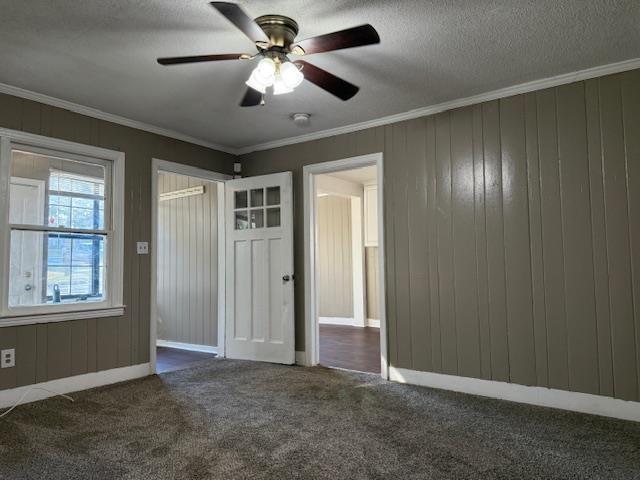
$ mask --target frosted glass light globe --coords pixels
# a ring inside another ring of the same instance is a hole
[[[290,62],[286,62],[280,66],[280,75],[284,84],[287,88],[294,89],[301,83],[304,78],[304,76],[300,70],[298,69],[296,65]]]
[[[281,76],[277,76],[274,82],[273,87],[273,91],[274,95],[279,95],[293,92],[293,89],[288,87],[287,86],[283,81]]]
[[[266,87],[267,87],[256,74],[256,71],[254,70],[251,75],[249,79],[245,82],[247,86],[263,94],[266,92]]]
[[[258,64],[255,70],[258,75],[262,78],[266,78],[273,77],[276,72],[276,65],[274,61],[270,58],[263,58]]]

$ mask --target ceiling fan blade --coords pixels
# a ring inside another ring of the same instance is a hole
[[[244,96],[239,106],[245,107],[256,106],[262,104],[263,95],[259,92],[249,87],[246,91]]]
[[[362,46],[380,43],[380,38],[374,27],[368,24],[363,25],[319,36],[306,39],[295,44],[303,49],[306,54],[312,54]]]
[[[210,2],[211,6],[212,6],[232,23],[254,42],[258,41],[269,42],[269,38],[253,19],[246,14],[237,4],[226,2]]]
[[[302,72],[306,80],[307,80],[344,101],[354,97],[360,88],[320,68],[305,61],[300,60],[293,63],[300,64],[303,66]]]
[[[172,57],[158,58],[157,62],[162,65],[171,65],[191,63],[216,61],[227,60],[239,60],[247,54],[213,54],[211,55],[188,56],[178,57]]]

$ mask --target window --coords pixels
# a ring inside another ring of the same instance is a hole
[[[57,319],[78,318],[59,314],[79,311],[121,309],[122,295],[122,215],[123,159],[121,153],[15,132],[0,130],[2,145],[0,160],[0,178],[8,180],[8,194],[1,193],[0,213],[10,221],[2,226],[0,250],[8,253],[0,261],[2,267],[2,326],[7,318],[52,314],[58,314]],[[122,313],[110,311],[102,316]]]
[[[102,300],[104,296],[104,253],[105,235],[88,235],[77,232],[64,234],[52,233],[47,234],[46,293],[45,298],[46,302],[60,302],[70,300]],[[48,221],[50,226],[95,230],[104,229],[104,204],[105,200],[104,179],[77,175],[52,170],[50,177],[50,182],[48,194]]]
[[[234,203],[235,229],[240,230],[280,227],[280,187],[277,186],[264,189],[241,190],[234,192]],[[266,210],[265,207],[265,196],[266,198]]]

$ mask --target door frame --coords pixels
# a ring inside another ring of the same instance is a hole
[[[384,379],[388,379],[388,347],[386,313],[386,290],[384,241],[383,178],[383,153],[371,154],[347,158],[338,160],[307,165],[303,167],[304,215],[304,254],[305,276],[305,350],[303,363],[307,366],[312,366],[319,363],[319,333],[317,288],[318,282],[318,271],[316,266],[317,250],[317,197],[315,177],[318,175],[375,165],[377,170],[378,206],[378,259],[380,279],[379,285],[380,317],[380,333],[381,375]]]
[[[172,173],[217,182],[218,220],[218,290],[217,294],[218,300],[218,336],[217,357],[225,356],[225,263],[225,245],[226,241],[225,228],[225,182],[233,178],[232,176],[215,172],[184,164],[153,158],[152,163],[152,175],[151,196],[152,206],[151,239],[149,249],[151,269],[150,316],[150,352],[149,361],[151,375],[156,373],[157,316],[157,269],[158,261],[157,257],[158,197],[158,178],[160,172]]]

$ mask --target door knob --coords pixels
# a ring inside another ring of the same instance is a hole
[[[24,290],[28,292],[30,291],[34,288],[33,287],[31,284],[26,284],[24,288],[26,289]]]
[[[287,282],[291,280],[292,278],[292,276],[288,275],[284,275],[282,278],[284,282]]]

